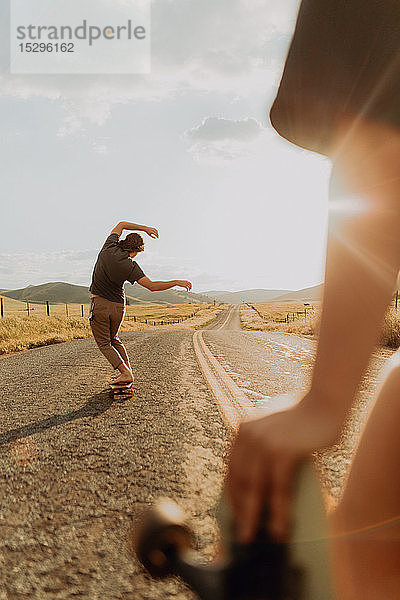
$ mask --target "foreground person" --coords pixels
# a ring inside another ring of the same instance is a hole
[[[125,348],[117,335],[125,313],[125,294],[123,286],[125,282],[137,283],[151,291],[158,291],[167,290],[176,286],[190,291],[192,284],[187,280],[153,281],[146,276],[138,264],[133,260],[139,252],[144,251],[144,241],[139,233],[129,233],[124,240],[119,240],[123,230],[136,231],[142,231],[154,239],[159,237],[157,229],[128,222],[121,222],[116,225],[107,238],[99,254],[94,268],[90,290],[92,297],[91,307],[89,317],[94,338],[100,350],[116,371],[111,382],[123,385],[133,381],[133,371]]]
[[[391,301],[400,264],[400,2],[368,0],[303,0],[279,91],[271,112],[272,123],[281,135],[297,145],[329,156],[333,163],[330,191],[331,205],[323,305],[317,353],[310,389],[293,408],[242,425],[231,452],[227,486],[235,518],[238,538],[245,542],[253,538],[261,511],[266,506],[269,512],[271,533],[280,541],[288,538],[293,484],[299,463],[314,451],[327,447],[337,442],[372,353],[379,339],[384,314]],[[378,394],[359,443],[341,500],[332,520],[336,540],[334,545],[337,592],[339,600],[398,600],[400,596],[400,425],[400,352],[391,359],[386,378]]]

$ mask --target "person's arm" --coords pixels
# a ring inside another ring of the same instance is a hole
[[[117,234],[119,238],[124,230],[135,231],[142,231],[146,233],[153,238],[158,238],[159,236],[158,230],[155,228],[137,224],[129,222],[121,221],[114,227],[110,234]]]
[[[238,539],[248,542],[253,538],[262,509],[266,504],[269,510],[271,533],[279,539],[285,538],[289,530],[292,486],[298,463],[316,449],[327,447],[337,440],[369,359],[379,338],[383,316],[391,300],[400,263],[400,137],[387,127],[365,123],[341,151],[335,168],[342,181],[342,192],[332,197],[323,307],[317,353],[310,390],[294,408],[273,415],[245,423],[241,426],[231,452],[227,486],[236,522]]]
[[[157,281],[153,281],[145,276],[136,281],[137,283],[151,291],[162,291],[170,289],[176,286],[185,288],[187,291],[191,291],[192,286],[191,282],[186,280]]]

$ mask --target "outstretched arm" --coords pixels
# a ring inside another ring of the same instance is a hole
[[[137,282],[142,286],[151,291],[162,291],[170,289],[176,286],[185,288],[187,291],[191,291],[192,286],[191,282],[186,280],[181,280],[159,281],[153,281],[146,277],[141,277]]]
[[[119,238],[124,230],[135,231],[143,231],[153,238],[158,238],[159,236],[158,230],[154,228],[129,222],[121,221],[114,227],[110,234],[116,233]]]

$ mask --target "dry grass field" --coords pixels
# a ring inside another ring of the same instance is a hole
[[[306,307],[302,304],[288,303],[262,303],[253,305],[247,304],[241,306],[240,315],[242,328],[246,330],[275,331],[279,331],[304,335],[315,335],[318,324],[319,302]]]
[[[67,306],[60,304],[50,306],[50,316],[46,316],[46,306],[39,304],[29,304],[29,315],[25,303],[3,297],[4,318],[0,319],[0,354],[4,354],[17,351],[60,342],[86,338],[92,335],[87,317],[90,305],[84,305],[84,317],[81,316],[81,305],[73,304]],[[122,326],[122,331],[130,331],[150,329],[195,329],[210,323],[224,307],[211,305],[180,304],[178,305],[137,305],[127,307],[127,312],[125,320]]]
[[[197,305],[191,304],[180,304],[176,305],[139,305],[132,307],[128,307],[127,313],[122,328],[123,331],[133,330],[154,329],[195,329],[203,327],[213,321],[216,317],[225,307],[224,305],[202,304]]]
[[[127,306],[125,320],[128,321],[133,320],[134,316],[137,321],[154,323],[159,324],[169,323],[174,321],[178,322],[191,317],[206,305],[208,309],[210,305],[178,304],[176,305],[160,304],[158,305],[154,304],[152,305],[139,305]]]
[[[28,317],[19,315],[13,316],[7,316],[0,320],[0,354],[13,352],[45,345],[89,337],[91,332],[87,318],[77,317],[51,316],[39,315],[35,314]]]
[[[270,303],[266,304],[241,305],[240,317],[243,329],[265,331],[280,331],[284,332],[310,336],[316,336],[318,332],[320,308],[320,303],[315,303],[307,307],[303,304],[277,303]],[[380,341],[381,345],[396,349],[400,346],[400,311],[391,306],[386,314],[382,328],[381,340]],[[303,312],[307,308],[307,315]]]

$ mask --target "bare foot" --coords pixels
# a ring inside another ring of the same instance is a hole
[[[133,375],[130,373],[120,373],[120,374],[114,377],[112,377],[111,382],[114,384],[125,384],[133,382]]]

